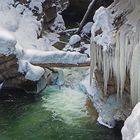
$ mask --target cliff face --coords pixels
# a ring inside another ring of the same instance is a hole
[[[139,9],[140,4],[140,0],[131,1],[133,0],[115,0],[113,4],[110,7],[106,8],[101,7],[100,9],[96,11],[94,18],[94,24],[92,28],[91,49],[91,76],[94,69],[97,65],[97,70],[95,71],[97,79],[105,95],[117,93],[117,98],[122,98],[122,95],[126,92],[130,94],[131,101],[133,106],[140,100],[139,79],[140,72],[139,74],[139,65],[140,59],[138,54],[140,49],[139,48],[139,28],[140,24],[139,19],[140,7]]]

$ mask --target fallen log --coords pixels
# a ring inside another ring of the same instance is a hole
[[[33,64],[35,63],[31,63],[36,66],[39,66],[43,68],[54,67],[89,67],[90,65],[90,60],[89,62],[76,64],[71,64],[57,63],[49,63],[45,64],[44,62],[44,64],[40,63],[36,64],[37,63]]]

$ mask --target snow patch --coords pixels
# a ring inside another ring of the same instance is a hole
[[[32,81],[37,81],[44,75],[45,71],[43,68],[36,66],[34,66],[27,61],[23,60],[19,60],[19,67],[18,71],[24,74],[25,74],[25,78]]]

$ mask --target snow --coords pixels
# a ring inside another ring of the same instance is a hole
[[[69,45],[71,45],[71,46],[76,44],[77,43],[81,41],[81,37],[80,36],[76,34],[76,35],[71,36],[69,41]]]
[[[26,10],[26,6],[22,5],[23,4],[18,4],[16,7],[17,12],[21,14],[22,12],[23,14],[24,10]]]
[[[17,42],[16,39],[11,35],[13,34],[11,34],[6,30],[2,28],[0,28],[0,53],[6,55],[15,54],[16,51],[15,46]]]
[[[122,129],[122,136],[123,140],[139,140],[140,138],[140,103],[138,103],[134,108],[131,114],[127,119],[124,124],[124,127]]]
[[[96,12],[94,16],[93,21],[95,22],[92,27],[91,31],[92,35],[92,41],[96,42],[98,45],[102,45],[104,50],[106,50],[112,43],[113,45],[113,28],[111,14],[109,10],[103,7],[100,7]],[[101,33],[97,33],[100,29],[101,31]]]
[[[81,50],[81,46],[83,45],[80,45],[81,37],[79,35],[75,34],[76,35],[72,35],[69,40],[69,41],[65,46],[63,50],[66,51],[77,51],[77,52]],[[76,44],[77,46],[79,42],[79,46],[77,47],[75,47]]]
[[[6,10],[10,8],[13,3],[14,5],[14,0],[0,0],[0,11]]]
[[[140,133],[138,133],[138,136],[137,134],[135,138],[132,139],[135,140],[140,140]]]
[[[19,62],[19,67],[18,71],[24,74],[25,74],[25,78],[32,81],[37,81],[44,75],[45,71],[43,68],[36,66],[31,65],[28,61],[23,60],[19,60],[18,64]]]
[[[83,36],[91,33],[91,29],[93,24],[93,22],[89,22],[83,27],[81,35]]]
[[[2,11],[0,11],[0,26],[10,31],[14,32],[18,29],[19,21],[19,16],[15,8],[11,7],[10,9]]]
[[[60,35],[56,34],[57,33],[53,33],[49,32],[51,33],[45,33],[45,35],[49,41],[51,45],[54,45],[55,43],[60,41],[59,37],[60,39]]]
[[[43,9],[42,10],[42,5],[45,0],[31,0],[30,5],[29,3],[29,8],[30,6],[31,10],[34,10],[38,12],[38,13],[42,13]]]
[[[76,52],[72,52],[56,51],[42,51],[30,49],[26,50],[24,55],[23,58],[25,60],[30,60],[28,61],[34,64],[40,63],[41,64],[51,63],[56,64],[58,63],[63,64],[76,64],[88,62],[90,60],[87,57],[87,55]]]
[[[51,30],[56,32],[60,32],[65,30],[66,29],[64,21],[62,15],[61,16],[58,12],[57,14],[57,17],[56,17],[54,22],[50,27]]]

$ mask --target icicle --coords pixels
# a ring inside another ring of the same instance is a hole
[[[107,90],[108,76],[108,60],[106,54],[106,52],[103,52],[103,63],[104,65],[103,70],[104,84],[104,94],[106,95]]]
[[[139,85],[138,80],[138,74],[140,74],[139,71],[140,69],[138,69],[140,64],[139,63],[140,58],[139,60],[140,57],[139,56],[140,51],[139,53],[140,47],[139,49],[140,44],[139,44],[137,45],[136,46],[134,50],[132,58],[131,71],[131,95],[132,105],[135,105],[139,99],[138,98],[139,91],[138,90],[138,83]]]
[[[119,75],[120,71],[120,67],[119,62],[120,56],[119,51],[120,53],[120,33],[118,32],[116,36],[116,46],[115,51],[114,64],[114,69],[113,67],[114,71],[114,72],[117,84],[117,100],[119,98],[119,94],[120,84],[120,76]]]
[[[96,50],[95,43],[92,39],[91,37],[90,53],[90,60],[91,58],[90,62],[91,60],[90,69],[90,85],[92,83],[93,73],[96,66]]]

